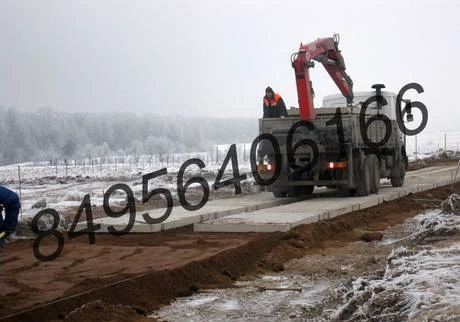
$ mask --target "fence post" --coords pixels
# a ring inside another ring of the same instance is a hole
[[[446,152],[447,151],[446,140],[446,133],[444,133],[444,151]]]
[[[19,196],[20,204],[22,204],[22,197],[21,180],[21,176],[20,165],[18,165],[18,174],[19,190]],[[22,206],[20,209],[21,216],[20,218],[22,221]]]

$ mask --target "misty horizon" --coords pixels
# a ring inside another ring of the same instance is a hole
[[[328,2],[327,21],[318,6],[311,15],[311,4],[301,1],[195,1],[140,1],[128,4],[122,1],[19,1],[5,0],[0,3],[0,41],[3,49],[0,53],[0,105],[20,111],[33,111],[42,106],[50,106],[60,111],[75,112],[152,112],[156,114],[227,118],[241,117],[255,119],[260,118],[265,87],[270,86],[282,96],[287,106],[298,106],[294,72],[290,63],[291,54],[297,51],[300,43],[308,43],[320,37],[331,37],[335,32],[340,34],[340,48],[355,91],[369,91],[374,83],[384,83],[388,91],[397,92],[407,83],[415,82],[423,85],[424,93],[409,92],[407,98],[425,103],[430,115],[427,130],[455,130],[460,116],[460,110],[453,107],[456,97],[456,85],[452,80],[460,71],[460,64],[453,59],[435,59],[441,51],[449,57],[457,57],[460,53],[460,45],[455,40],[460,29],[460,23],[456,16],[460,5],[453,1],[388,1],[384,3],[357,1],[350,3],[338,1]],[[311,71],[316,107],[320,107],[323,96],[340,93],[323,67],[318,64]],[[380,18],[382,23],[362,25],[371,17]]]
[[[92,113],[84,112],[66,112],[45,108],[35,112],[21,112],[14,109],[7,109],[0,107],[0,113],[4,115],[0,120],[0,165],[30,161],[40,161],[60,159],[79,159],[120,155],[160,154],[205,151],[209,151],[214,145],[244,142],[251,142],[258,134],[257,120],[238,118],[232,119],[177,116],[164,117],[147,113],[137,115],[133,113],[121,112],[96,112]]]

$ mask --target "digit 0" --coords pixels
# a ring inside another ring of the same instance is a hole
[[[250,151],[250,156],[251,170],[254,178],[257,183],[262,186],[266,186],[270,185],[276,181],[279,177],[281,173],[282,164],[282,160],[279,143],[275,137],[271,134],[265,133],[259,135],[253,140]],[[275,157],[275,161],[274,168],[275,166],[275,171],[273,175],[270,179],[266,180],[261,177],[258,171],[257,165],[257,161],[256,150],[258,145],[262,140],[266,140],[270,141],[274,151]]]

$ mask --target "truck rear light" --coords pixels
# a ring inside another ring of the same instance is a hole
[[[258,173],[274,172],[275,166],[269,163],[267,164],[259,164],[257,165],[257,169]]]
[[[332,162],[327,162],[326,167],[329,169],[343,169],[347,167],[347,162],[345,161],[337,161],[333,162],[331,161]]]

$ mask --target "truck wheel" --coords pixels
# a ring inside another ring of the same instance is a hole
[[[273,191],[273,195],[277,198],[283,198],[287,196],[287,191]]]
[[[370,159],[366,156],[364,160],[364,165],[363,163],[362,171],[360,174],[357,188],[356,189],[356,196],[368,196],[371,191],[371,163],[367,160]]]
[[[380,163],[378,158],[375,154],[371,154],[366,157],[366,161],[370,164],[371,182],[371,187],[370,192],[373,193],[378,193],[378,192],[380,188]]]
[[[405,164],[403,163],[399,163],[399,167],[398,165],[396,169],[396,167],[391,170],[392,174],[390,178],[390,181],[393,187],[402,187],[404,183],[405,175]]]

